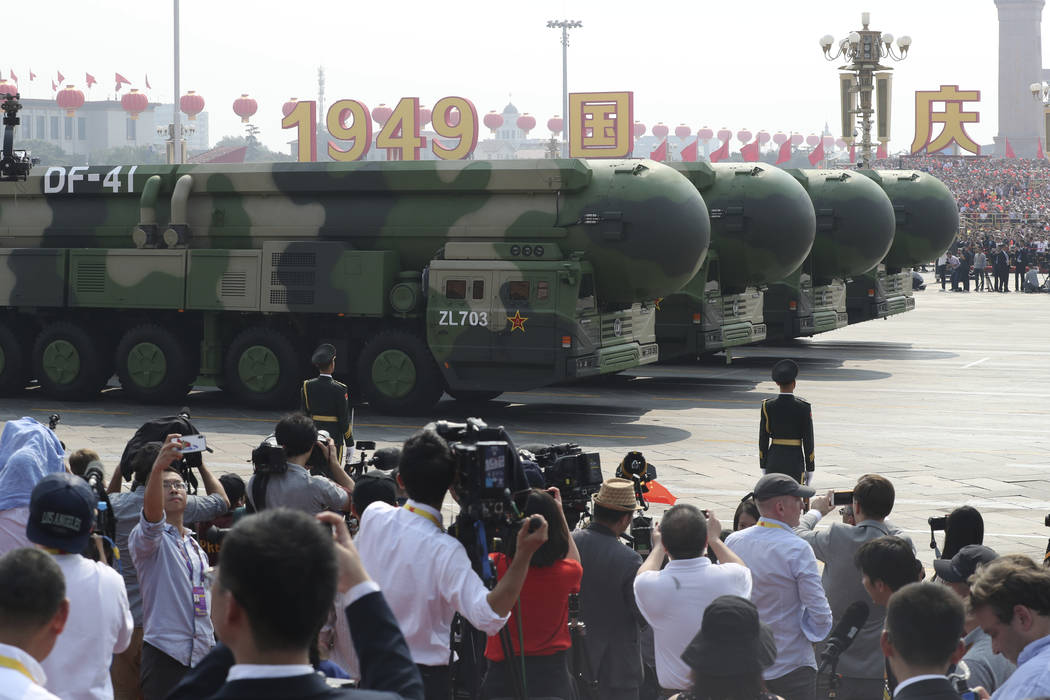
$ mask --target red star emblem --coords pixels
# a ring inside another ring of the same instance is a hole
[[[655,308],[657,311],[661,310],[661,306],[660,305],[663,299],[663,297],[659,297],[661,298],[657,298],[654,302]]]
[[[507,320],[511,322],[511,332],[518,329],[525,333],[525,322],[529,318],[520,316],[520,311],[516,311],[513,317],[507,316]]]

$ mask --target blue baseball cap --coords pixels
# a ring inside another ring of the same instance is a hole
[[[81,552],[86,548],[94,523],[94,513],[97,505],[95,495],[86,481],[65,471],[45,476],[34,488],[30,498],[30,512],[26,530],[27,537],[32,543],[69,552]]]

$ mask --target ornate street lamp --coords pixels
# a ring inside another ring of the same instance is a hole
[[[893,35],[869,29],[869,13],[862,14],[862,29],[850,32],[847,37],[839,41],[835,50],[836,43],[833,35],[825,35],[819,41],[826,60],[833,61],[843,58],[849,62],[840,68],[840,87],[843,137],[852,145],[856,123],[861,127],[860,155],[861,167],[871,167],[872,153],[871,129],[875,110],[872,105],[872,92],[876,93],[878,112],[877,139],[885,144],[890,138],[891,68],[880,64],[880,59],[889,58],[897,62],[906,58],[912,42],[910,36],[902,36],[897,40],[895,49]]]
[[[1044,150],[1050,147],[1050,84],[1043,82],[1030,84],[1030,88],[1033,98],[1041,102],[1044,108],[1044,135],[1043,146]]]
[[[568,130],[570,118],[568,110],[567,65],[567,50],[569,42],[568,33],[569,29],[582,28],[583,25],[581,21],[573,20],[551,20],[546,23],[547,28],[552,28],[561,29],[562,34],[563,60],[563,109],[562,114],[565,119],[564,125],[562,130],[563,152],[563,157],[568,157]]]

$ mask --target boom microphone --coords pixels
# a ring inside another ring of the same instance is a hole
[[[818,673],[822,673],[829,668],[834,668],[841,654],[847,650],[854,640],[869,616],[869,606],[864,601],[855,601],[848,606],[842,618],[838,624],[832,631],[827,641],[827,645],[821,655]]]

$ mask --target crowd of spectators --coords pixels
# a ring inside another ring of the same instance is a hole
[[[100,494],[72,469],[99,461],[93,452],[69,455],[49,428],[27,418],[8,422],[0,439],[0,698],[174,698],[428,698],[560,698],[566,700],[768,700],[958,698],[966,688],[1002,700],[1050,696],[1050,572],[1026,556],[998,553],[983,545],[983,522],[974,508],[959,508],[944,520],[944,549],[928,577],[909,538],[889,521],[896,495],[891,481],[875,473],[862,476],[849,494],[821,493],[782,474],[765,474],[742,500],[727,531],[711,510],[680,502],[662,513],[644,558],[623,540],[639,510],[637,481],[607,478],[590,503],[593,515],[571,530],[559,488],[539,483],[521,484],[506,507],[517,524],[494,543],[470,508],[446,524],[444,504],[466,497],[450,444],[429,426],[403,444],[394,474],[372,471],[351,478],[307,417],[292,413],[253,454],[255,472],[247,484],[232,475],[214,476],[203,458],[190,470],[177,432],[134,444],[127,473],[117,467],[108,486],[120,556],[110,561],[94,542]],[[820,523],[836,511],[842,522]]]

